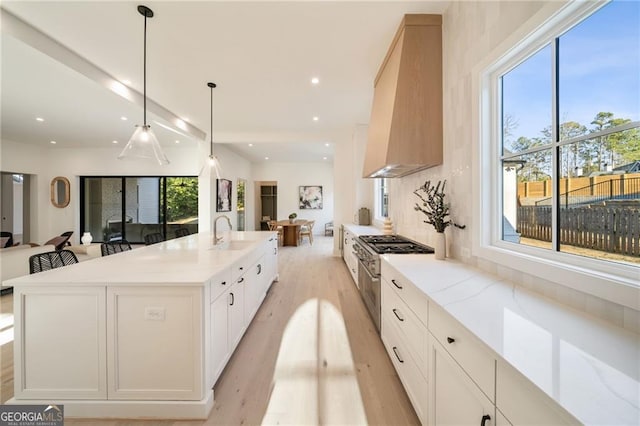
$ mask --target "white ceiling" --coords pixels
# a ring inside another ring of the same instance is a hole
[[[214,141],[224,143],[255,162],[268,161],[332,161],[333,137],[369,120],[374,77],[404,13],[443,13],[448,2],[350,1],[231,2],[205,1],[185,2],[149,1],[145,3],[156,15],[148,20],[147,96],[205,133],[210,129],[210,89],[205,85],[209,81],[215,81]],[[114,139],[126,144],[135,124],[143,122],[141,108],[108,90],[102,85],[3,33],[2,38],[2,138],[26,143],[45,144],[55,139],[59,146],[81,147],[110,145]],[[130,80],[129,87],[142,92],[143,17],[136,11],[139,2],[2,1],[2,7],[119,80]],[[162,145],[195,141],[155,126]],[[168,122],[150,114],[149,122]],[[321,80],[316,87],[309,82],[315,75]],[[42,123],[34,121],[37,115],[46,119]]]

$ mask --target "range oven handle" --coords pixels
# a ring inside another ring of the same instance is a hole
[[[359,262],[361,266],[361,269],[365,271],[369,278],[372,282],[376,282],[380,280],[380,277],[378,276],[373,276],[364,263],[360,258],[359,261]]]

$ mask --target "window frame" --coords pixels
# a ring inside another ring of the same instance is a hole
[[[387,216],[382,216],[383,198],[383,188],[386,187],[387,189],[387,204],[389,201],[389,183],[386,178],[376,178],[374,188],[374,206],[375,210],[374,215],[374,219],[377,220],[382,221],[388,217],[389,211],[389,205],[387,205]]]
[[[640,267],[579,256],[558,251],[526,246],[502,240],[502,175],[501,171],[503,155],[501,139],[502,131],[501,90],[500,77],[550,43],[555,56],[556,49],[555,39],[609,2],[600,2],[572,2],[565,4],[548,4],[517,30],[472,70],[472,90],[477,98],[472,111],[475,142],[473,148],[475,175],[477,179],[473,179],[474,209],[478,214],[474,215],[473,224],[476,231],[473,236],[472,253],[481,260],[486,260],[507,268],[519,270],[533,277],[564,286],[635,309],[640,309]],[[551,148],[553,157],[553,197],[557,200],[557,151],[559,146],[575,142],[577,138],[557,142],[555,89],[552,108],[554,140],[547,148]],[[551,246],[556,248],[557,206],[554,202],[553,223],[554,234]],[[556,286],[546,286],[547,291],[554,293],[561,290]],[[556,87],[556,73],[553,69],[552,87]],[[639,122],[632,122],[629,126],[636,127]],[[490,186],[479,183],[490,182]]]

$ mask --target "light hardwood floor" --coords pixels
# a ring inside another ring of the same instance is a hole
[[[312,247],[306,242],[300,247],[281,247],[279,254],[279,281],[273,284],[266,298],[214,388],[215,403],[207,421],[149,420],[124,420],[66,419],[65,425],[168,425],[244,425],[284,423],[293,424],[353,424],[365,422],[374,425],[408,425],[420,423],[394,370],[380,339],[342,259],[332,256],[333,241],[331,237],[317,236]],[[2,391],[0,396],[2,403],[13,396],[13,375],[12,342],[2,345],[1,375]],[[12,295],[2,297],[1,314],[11,312]]]

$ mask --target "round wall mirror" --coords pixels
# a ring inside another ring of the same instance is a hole
[[[69,180],[65,177],[58,176],[52,179],[51,186],[51,201],[54,206],[59,208],[63,208],[69,205],[70,199],[70,184]]]

